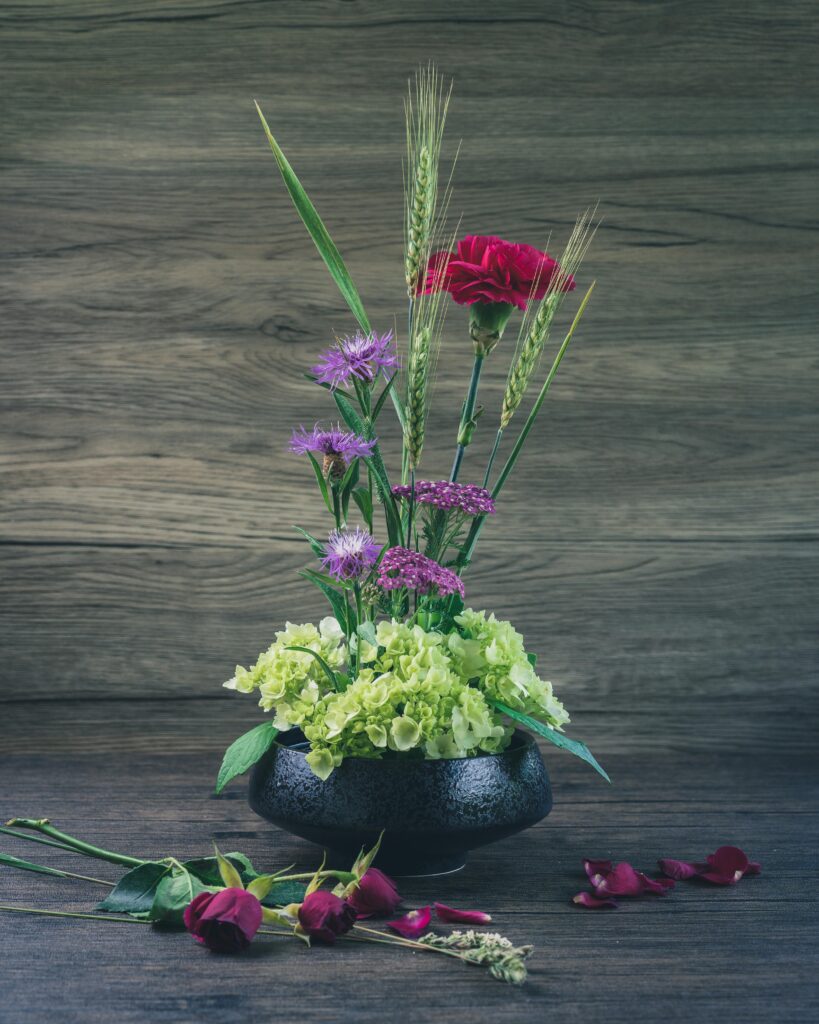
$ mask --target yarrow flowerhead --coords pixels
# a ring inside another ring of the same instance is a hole
[[[302,426],[293,432],[290,443],[290,450],[298,454],[314,453],[323,455],[323,471],[326,477],[338,479],[343,476],[352,461],[357,458],[365,458],[370,456],[376,443],[376,439],[368,440],[350,431],[343,430],[340,425],[323,430],[318,424],[309,432]]]
[[[329,575],[341,580],[357,579],[366,574],[375,562],[380,551],[380,547],[369,533],[357,526],[354,530],[346,529],[336,529],[330,533],[322,563]]]
[[[417,591],[422,594],[428,593],[434,588],[439,596],[446,596],[457,592],[461,597],[465,596],[463,582],[456,573],[422,554],[403,547],[394,547],[386,551],[379,566],[378,583],[381,588],[388,590],[404,588]]]
[[[335,345],[326,351],[317,365],[311,369],[318,382],[329,385],[333,389],[347,385],[352,377],[367,385],[371,385],[382,371],[388,377],[397,366],[398,360],[392,343],[393,335],[391,330],[379,337],[376,333],[368,335],[358,332],[353,336],[338,339]]]
[[[448,511],[456,509],[465,514],[471,516],[494,514],[496,510],[494,500],[487,489],[473,484],[462,484],[445,480],[439,481],[416,481],[414,491],[414,501]],[[409,500],[412,493],[412,487],[408,485],[398,485],[392,488],[393,496]]]
[[[456,252],[438,251],[430,257],[427,279],[423,290],[427,293],[442,290],[449,292],[457,304],[468,305],[476,303],[509,303],[524,311],[530,299],[539,300],[545,296],[553,277],[560,272],[560,264],[547,254],[529,245],[509,243],[495,236],[468,235],[458,243]],[[562,284],[561,291],[570,291],[576,286],[570,275]]]

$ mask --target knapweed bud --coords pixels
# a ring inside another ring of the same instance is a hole
[[[194,898],[185,910],[183,917],[185,926],[197,941],[213,951],[225,953],[237,952],[248,947],[262,923],[262,907],[260,901],[249,892],[236,888],[228,888],[216,893],[201,893]]]
[[[401,898],[392,879],[376,868],[371,867],[367,870],[359,881],[350,885],[346,900],[351,905],[360,919],[376,915],[383,915],[392,914],[401,902]]]
[[[357,911],[344,900],[327,890],[317,890],[306,896],[298,911],[299,929],[310,939],[327,944],[334,944],[336,937],[347,933],[355,923]]]

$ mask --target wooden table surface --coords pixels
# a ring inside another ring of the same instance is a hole
[[[251,104],[257,98],[345,255],[375,324],[386,329],[401,309],[401,95],[415,63],[433,58],[455,81],[447,156],[462,138],[453,203],[465,230],[560,248],[579,209],[599,199],[604,220],[581,278],[599,285],[520,470],[467,578],[469,603],[511,618],[528,637],[583,736],[613,776],[611,788],[569,756],[547,750],[557,806],[529,833],[477,852],[459,876],[401,885],[412,905],[436,899],[493,911],[499,931],[537,946],[528,986],[514,991],[470,969],[419,954],[354,946],[330,950],[261,942],[245,958],[214,958],[184,936],[129,926],[1,914],[0,1020],[5,1024],[63,1021],[384,1021],[400,1014],[423,1021],[807,1021],[819,1012],[816,976],[818,469],[817,446],[817,9],[815,3],[608,2],[495,4],[142,0],[132,4],[39,2],[0,5],[0,257],[0,475],[0,772],[0,816],[43,816],[94,841],[148,856],[206,853],[213,838],[269,866],[314,863],[311,847],[265,825],[248,810],[241,781],[217,801],[210,793],[223,746],[259,718],[253,703],[219,689],[237,661],[248,663],[285,618],[308,622],[323,611],[296,573],[306,557],[290,523],[326,530],[304,464],[284,452],[291,425],[331,414],[300,374],[350,318],[284,195]],[[728,889],[683,883],[671,896],[599,914],[572,906],[584,856],[623,858],[648,871],[659,856],[698,858],[723,843],[737,843],[763,863],[764,875]],[[445,473],[466,370],[457,309],[448,320],[425,475]],[[99,888],[0,869],[0,903],[87,910]],[[482,396],[491,422],[505,374],[504,347],[491,359]],[[63,854],[3,837],[0,849],[68,867]],[[464,479],[479,475],[491,432],[484,430],[467,457]],[[386,431],[385,448],[394,460],[398,435]]]

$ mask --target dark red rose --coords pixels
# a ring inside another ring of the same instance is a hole
[[[355,909],[344,900],[328,891],[318,890],[307,895],[298,912],[298,918],[302,931],[312,939],[327,944],[334,944],[336,937],[344,934],[352,928],[357,916]]]
[[[430,257],[427,279],[423,289],[426,293],[442,290],[449,292],[456,303],[464,305],[502,303],[511,304],[524,311],[530,299],[539,300],[543,298],[553,277],[561,270],[558,262],[548,255],[526,244],[509,243],[497,237],[469,235],[458,243],[456,253],[438,251]],[[570,291],[576,286],[570,275],[562,284],[560,291]]]
[[[364,918],[376,915],[385,915],[392,914],[400,903],[401,899],[394,882],[386,875],[377,868],[369,868],[362,877],[353,891],[347,898],[347,902],[356,911],[358,918]]]
[[[187,929],[197,941],[215,952],[236,952],[244,949],[249,945],[262,923],[262,908],[258,899],[250,893],[238,888],[228,888],[216,893],[201,893],[195,897],[184,911],[184,922]]]

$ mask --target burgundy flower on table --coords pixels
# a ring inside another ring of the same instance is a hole
[[[481,911],[469,910],[461,910],[447,906],[439,902],[435,902],[434,906],[437,917],[442,921],[446,923],[458,923],[480,925],[491,923],[492,918],[489,914]]]
[[[262,907],[258,899],[250,893],[238,888],[227,888],[217,893],[201,893],[194,898],[185,910],[183,917],[185,926],[197,941],[213,951],[226,953],[240,951],[249,945],[262,923]]]
[[[414,491],[414,499],[417,503],[431,506],[445,511],[458,510],[464,514],[473,516],[494,514],[496,510],[494,501],[488,489],[472,484],[462,484],[445,480],[439,481],[416,481]],[[391,489],[394,496],[409,501],[412,494],[412,485],[396,485]]]
[[[465,592],[463,582],[456,573],[418,552],[399,546],[386,551],[379,565],[377,583],[383,589],[388,590],[405,588],[427,595],[433,588],[442,597],[458,592],[462,598]]]
[[[323,430],[318,424],[309,432],[302,426],[292,433],[289,449],[296,454],[311,454],[323,456],[323,470],[325,477],[336,479],[342,478],[353,459],[370,457],[376,442],[375,438],[368,440],[350,431],[343,430],[340,425]]]
[[[549,255],[529,245],[511,243],[494,236],[468,235],[458,243],[456,252],[438,251],[430,257],[427,277],[422,290],[426,293],[442,290],[449,292],[455,302],[463,305],[500,303],[509,304],[524,310],[531,299],[539,300],[543,298],[553,278],[560,274],[560,265]],[[573,278],[569,275],[562,281],[558,281],[561,291],[568,291],[576,287]]]
[[[401,898],[392,879],[378,869],[370,867],[364,874],[351,894],[347,897],[347,901],[356,912],[359,918],[364,918],[376,915],[383,915],[392,914],[401,902]]]
[[[365,575],[374,564],[380,551],[380,547],[368,532],[356,526],[355,530],[345,529],[337,529],[330,533],[322,563],[328,574],[340,580],[353,580]]]
[[[412,911],[393,921],[388,922],[387,926],[403,936],[412,939],[418,937],[428,929],[431,918],[431,908],[427,906],[418,910]]]
[[[298,919],[301,930],[313,940],[332,945],[338,936],[345,934],[352,928],[356,919],[356,910],[344,900],[329,891],[317,890],[307,895],[298,910]]]
[[[700,878],[713,884],[726,885],[734,885],[745,875],[758,875],[762,872],[760,863],[750,861],[744,851],[734,846],[722,846],[707,857],[705,863],[687,862],[664,857],[658,861],[659,867],[667,876],[680,880]]]
[[[615,864],[608,860],[583,859],[584,871],[594,889],[594,893],[580,893],[572,899],[574,903],[591,908],[613,907],[617,905],[611,897],[635,897],[647,893],[663,895],[675,885],[674,881],[667,878],[653,880],[627,862]]]
[[[312,370],[317,381],[328,385],[333,389],[346,385],[352,380],[357,380],[369,386],[382,372],[388,378],[398,365],[398,359],[392,343],[393,337],[392,330],[379,337],[375,333],[368,335],[358,332],[354,336],[336,340],[336,344],[325,352],[320,361]]]

